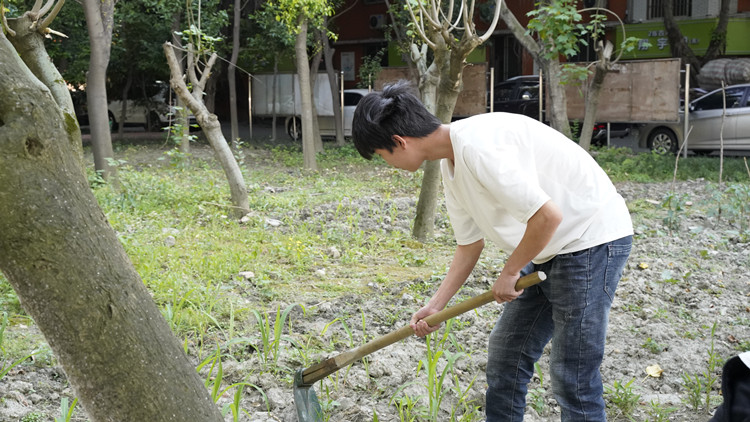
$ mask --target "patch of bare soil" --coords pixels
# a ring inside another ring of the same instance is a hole
[[[636,420],[707,421],[719,401],[721,366],[729,358],[750,346],[750,279],[747,274],[750,250],[737,234],[737,228],[706,213],[717,206],[711,202],[713,185],[702,181],[678,182],[675,190],[689,194],[687,210],[678,216],[679,229],[670,233],[662,220],[666,213],[660,204],[672,185],[625,183],[617,186],[634,211],[635,236],[634,247],[611,312],[605,359],[601,369],[605,386],[620,385],[620,398],[610,398],[609,420]],[[304,316],[298,308],[291,315],[296,346],[285,340],[278,362],[281,371],[259,373],[260,353],[249,354],[247,359],[225,361],[224,380],[235,382],[246,380],[264,391],[265,397],[252,387],[246,389],[242,399],[243,421],[293,421],[297,420],[290,372],[344,351],[402,326],[420,305],[413,292],[423,292],[421,297],[427,297],[440,281],[415,279],[384,287],[373,281],[370,293],[348,295],[318,304],[299,296],[280,306],[301,302],[307,310]],[[413,420],[404,417],[411,402],[413,411],[427,406],[428,385],[425,367],[426,341],[412,337],[383,349],[315,385],[317,396],[330,410],[330,421],[372,421],[376,413],[379,421]],[[465,415],[463,420],[481,420],[484,397],[487,335],[503,307],[494,303],[458,317],[451,328],[451,350],[463,353],[455,362],[441,390],[443,398],[437,420],[448,421],[452,412]],[[45,414],[47,420],[57,413],[61,396],[74,396],[59,368],[24,366],[9,373],[0,384],[0,421],[19,421],[32,410]],[[540,361],[541,377],[535,376],[530,385],[526,421],[560,420],[549,379],[547,352]],[[459,296],[465,298],[487,290],[500,268],[478,267]],[[710,381],[710,407],[688,405],[693,390],[686,377]],[[390,224],[394,230],[409,230],[397,221],[368,218],[367,211],[362,211],[362,229]],[[630,416],[625,414],[614,405],[625,400],[628,392],[640,396]],[[399,220],[413,214],[414,198],[391,198],[399,203]],[[326,347],[331,353],[306,356],[309,346]],[[306,218],[325,218],[325,210],[310,210]],[[450,236],[450,227],[439,227],[439,236]],[[710,371],[709,360],[712,352],[718,364]],[[340,323],[330,323],[341,317],[350,329],[348,333]],[[443,355],[437,370],[442,371],[448,359]],[[220,406],[232,400],[231,392],[221,399]],[[368,210],[371,199],[361,199],[364,210]],[[655,376],[646,373],[650,366]],[[361,329],[364,318],[367,331]]]

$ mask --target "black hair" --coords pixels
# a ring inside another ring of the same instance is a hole
[[[407,81],[403,80],[385,86],[381,92],[373,92],[367,95],[360,100],[354,113],[352,127],[352,135],[355,146],[362,157],[366,159],[371,159],[376,149],[385,149],[392,152],[396,145],[393,135],[416,137],[424,137],[434,132],[442,123],[439,119],[430,113],[412,92],[411,84]]]

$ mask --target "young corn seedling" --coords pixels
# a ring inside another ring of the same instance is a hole
[[[277,309],[275,318],[273,324],[273,331],[271,328],[270,315],[266,313],[262,315],[256,310],[252,311],[256,318],[262,346],[262,350],[260,354],[264,364],[271,367],[275,374],[279,369],[277,365],[279,356],[284,324],[287,319],[290,312],[296,306],[300,306],[304,315],[305,311],[303,305],[291,304],[282,312],[280,306]],[[284,337],[284,339],[294,343],[294,340],[290,337]],[[291,330],[291,320],[290,322],[290,332]]]
[[[440,406],[447,393],[446,389],[443,388],[446,376],[453,371],[453,367],[456,361],[465,355],[463,352],[453,353],[445,349],[445,344],[450,335],[452,320],[448,320],[442,336],[438,338],[438,334],[434,333],[429,336],[425,337],[427,348],[427,356],[419,362],[417,369],[417,375],[423,365],[427,371],[428,411],[428,416],[429,420],[437,421],[439,416]],[[447,361],[443,367],[442,371],[438,369],[441,356],[446,356]]]
[[[216,352],[200,363],[196,369],[199,373],[205,367],[210,364],[204,384],[210,391],[210,395],[214,403],[218,403],[219,399],[225,395],[230,389],[237,388],[233,397],[233,401],[222,408],[223,417],[230,411],[232,411],[234,421],[238,421],[241,410],[239,407],[244,387],[248,386],[254,388],[261,394],[266,405],[266,410],[270,412],[270,405],[264,391],[259,387],[252,383],[244,382],[233,383],[222,389],[223,376],[222,355],[220,348],[218,346]]]
[[[474,402],[474,400],[469,400],[469,394],[476,380],[476,374],[465,388],[461,387],[458,375],[454,374],[453,377],[453,390],[457,397],[456,403],[452,406],[450,420],[453,421],[465,421],[482,420],[481,405]]]
[[[391,399],[390,404],[395,406],[398,412],[400,422],[412,422],[418,420],[422,420],[426,418],[429,410],[424,406],[420,406],[419,403],[422,400],[423,396],[419,396],[415,398],[410,397],[408,394],[399,395],[403,390],[411,385],[415,384],[415,382],[410,382],[400,387],[394,394]]]
[[[528,391],[529,403],[528,403],[540,416],[544,416],[546,412],[545,402],[544,397],[546,391],[544,387],[544,379],[543,372],[538,362],[535,362],[534,367],[535,371],[539,378],[539,387],[533,388]]]
[[[627,418],[630,418],[637,407],[640,400],[640,395],[634,392],[632,385],[635,380],[635,377],[628,382],[623,384],[619,381],[614,382],[613,386],[605,386],[604,391],[605,398],[614,406],[618,409],[620,413]]]
[[[320,335],[322,337],[334,323],[339,322],[348,336],[348,348],[354,348],[354,337],[352,332],[346,323],[343,318],[335,318],[334,320],[325,325]],[[339,381],[346,378],[351,370],[352,365],[348,365],[344,371],[343,376],[339,377],[340,373],[336,372],[334,375],[335,382],[334,385],[335,390],[338,390],[339,385]]]
[[[678,409],[674,407],[664,407],[657,401],[651,400],[649,404],[650,407],[647,411],[649,418],[648,420],[652,422],[670,422],[670,414],[676,411]]]
[[[717,324],[714,323],[711,330],[711,341],[708,355],[707,368],[700,374],[691,375],[686,373],[682,373],[682,379],[687,391],[687,398],[683,400],[695,410],[698,410],[703,405],[707,412],[711,410],[712,404],[712,393],[714,385],[718,379],[716,371],[721,362],[715,349],[714,337]]]

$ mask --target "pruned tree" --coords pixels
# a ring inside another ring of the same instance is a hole
[[[40,329],[54,352],[89,419],[94,422],[113,421],[223,421],[221,414],[160,312],[94,197],[73,145],[80,132],[53,97],[51,90],[35,77],[6,37],[4,31],[0,32],[0,185],[0,269],[15,291],[22,305]]]
[[[625,37],[618,51],[618,55],[613,58],[614,46],[605,36],[605,23],[607,14],[612,15],[617,21],[623,34],[626,34],[624,23],[617,15],[605,8],[589,8],[576,10],[576,2],[572,0],[563,0],[541,6],[528,14],[532,17],[528,26],[529,30],[538,35],[539,41],[543,47],[543,56],[547,59],[561,57],[571,57],[578,53],[581,47],[592,43],[598,59],[584,67],[576,63],[560,63],[557,71],[561,76],[561,81],[567,84],[587,85],[585,91],[585,110],[584,119],[579,135],[579,145],[586,150],[590,149],[592,133],[595,124],[601,90],[606,76],[620,59],[623,53],[632,51],[637,45],[638,39]],[[582,14],[592,12],[588,22],[584,23]],[[551,97],[550,102],[554,101]]]
[[[415,39],[411,46],[412,58],[419,72],[419,85],[422,101],[429,110],[445,124],[451,121],[457,98],[462,89],[462,76],[468,55],[477,47],[489,39],[499,20],[499,0],[490,26],[480,36],[474,24],[474,3],[463,0],[457,5],[452,1],[445,3],[438,0],[407,2],[414,33],[422,45],[418,46]],[[433,236],[435,213],[440,180],[439,161],[427,161],[425,165],[412,236],[422,241]],[[433,61],[428,64],[428,47],[432,52]]]
[[[329,22],[326,16],[322,27],[318,29],[318,37],[321,41],[325,67],[328,78],[332,99],[333,114],[336,136],[336,145],[340,146],[344,146],[346,142],[345,137],[340,95],[339,87],[337,81],[339,81],[339,75],[336,74],[333,63],[333,58],[335,50],[331,45],[330,41],[330,37],[327,30]],[[331,21],[336,17],[334,16]]]
[[[209,111],[203,101],[204,90],[212,68],[218,57],[216,53],[212,53],[202,68],[198,53],[191,43],[187,45],[187,75],[183,74],[175,53],[175,47],[169,42],[165,42],[163,47],[171,73],[170,84],[174,91],[195,116],[205,135],[215,152],[229,182],[232,206],[232,213],[236,218],[240,218],[249,212],[249,201],[246,185],[239,166],[222,132],[220,123],[217,116]],[[190,89],[186,86],[190,83]]]

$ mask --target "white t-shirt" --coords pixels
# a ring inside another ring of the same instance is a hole
[[[447,208],[458,245],[466,245],[487,237],[507,252],[512,252],[520,242],[529,219],[550,199],[562,210],[563,219],[550,242],[532,262],[543,263],[558,254],[579,251],[633,234],[632,223],[626,204],[606,174],[590,155],[575,143],[557,131],[537,121],[522,115],[505,113],[494,113],[475,116],[450,123],[450,134],[455,160],[443,159],[441,165]]]

